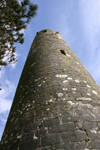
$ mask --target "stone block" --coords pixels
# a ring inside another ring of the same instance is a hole
[[[56,125],[49,127],[49,133],[53,133],[51,134],[55,133],[58,133],[59,131],[59,127]]]
[[[74,124],[73,122],[69,123],[71,122],[67,123],[64,124],[60,125],[59,126],[59,132],[66,132],[72,130],[74,130],[75,129]]]
[[[94,122],[90,121],[92,122],[86,121],[84,122],[83,123],[83,127],[85,130],[89,130],[95,128],[97,128],[97,124],[98,123]]]
[[[98,150],[100,149],[100,139],[97,141],[93,141],[89,142],[88,147],[89,149]]]
[[[29,149],[30,150],[37,149],[38,145],[39,145],[39,141],[37,140],[30,140],[21,144],[19,149],[22,150],[28,150]]]
[[[76,130],[76,131],[62,132],[61,135],[62,140],[64,143],[69,142],[81,142],[85,140],[87,140],[87,136],[85,132],[84,131]]]
[[[44,126],[47,126],[45,127],[49,126],[58,125],[59,123],[59,118],[49,118],[51,119],[47,118],[49,119],[43,121]]]
[[[62,117],[62,121],[63,123],[70,122],[76,122],[80,121],[80,119],[78,115],[73,116],[73,114],[71,115],[70,113],[69,115],[65,115]]]
[[[36,132],[36,136],[39,137],[44,136],[47,132],[47,131],[44,127],[44,129],[37,130]]]
[[[59,134],[50,134],[48,135],[43,137],[42,140],[42,145],[45,146],[56,144],[60,143],[60,139]]]

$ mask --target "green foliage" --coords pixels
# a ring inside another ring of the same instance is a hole
[[[44,31],[43,29],[43,33],[48,31],[47,30],[46,28]]]
[[[0,3],[0,66],[8,65],[10,63],[16,62],[15,53],[14,55],[16,47],[14,47],[14,43],[19,43],[23,44],[24,42],[24,34],[22,33],[21,32],[22,29],[26,29],[27,25],[32,18],[36,15],[37,5],[33,4],[28,0],[21,0],[21,3],[18,2],[18,0],[1,0]]]
[[[88,139],[89,142],[91,140],[89,136]]]

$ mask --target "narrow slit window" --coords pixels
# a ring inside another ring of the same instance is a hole
[[[64,50],[60,50],[60,52],[64,55],[66,55],[66,52]]]

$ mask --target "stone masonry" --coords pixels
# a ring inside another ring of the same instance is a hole
[[[100,89],[94,80],[86,69],[59,33],[52,30],[41,30],[36,36],[31,47],[27,60],[24,67],[14,99],[8,119],[1,141],[0,150],[100,150]]]

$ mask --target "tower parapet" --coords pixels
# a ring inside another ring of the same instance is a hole
[[[2,150],[51,150],[55,149],[64,150],[74,150],[93,149],[98,150],[100,147],[100,89],[94,80],[86,69],[59,33],[52,30],[43,30],[38,33],[33,42],[25,64],[18,86],[15,96],[8,119],[2,138],[1,142]]]

